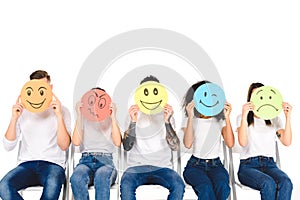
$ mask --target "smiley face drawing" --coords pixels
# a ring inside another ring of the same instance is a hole
[[[198,112],[206,116],[215,116],[219,114],[224,108],[225,102],[226,102],[225,95],[223,89],[219,86],[213,83],[206,83],[197,88],[194,94],[193,99],[195,103],[195,107]]]
[[[275,88],[270,86],[263,86],[254,90],[251,96],[250,100],[254,105],[254,111],[253,109],[254,114],[262,119],[267,120],[273,119],[274,118],[279,115],[282,109],[283,98],[279,91]]]
[[[147,81],[142,84],[136,89],[134,97],[136,103],[141,111],[146,114],[156,114],[162,112],[168,100],[168,94],[166,88],[161,84],[157,82],[153,81]]]
[[[112,101],[110,96],[104,91],[100,89],[92,89],[84,94],[81,99],[81,101],[83,105],[81,108],[81,112],[85,118],[91,121],[101,121],[107,118],[111,113],[111,111],[110,106]]]
[[[31,112],[42,112],[46,110],[49,106],[52,100],[52,96],[53,96],[51,87],[50,86],[47,82],[39,80],[31,80],[27,82],[26,82],[22,88],[21,93],[21,103],[24,105],[25,109]]]

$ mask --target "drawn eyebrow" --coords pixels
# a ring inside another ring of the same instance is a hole
[[[262,91],[264,90],[260,90],[255,94],[257,94]]]
[[[43,89],[47,90],[45,86],[44,88],[43,86],[39,88],[38,91],[41,89]]]
[[[106,95],[104,94],[102,94],[99,98],[103,97],[104,96]]]
[[[29,89],[33,90],[33,88],[29,86],[30,87],[26,87],[26,90]]]
[[[94,90],[93,92],[95,93],[96,97],[98,97],[98,95]]]
[[[271,90],[275,95],[276,93],[272,88]]]

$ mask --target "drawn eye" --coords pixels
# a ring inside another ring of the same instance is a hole
[[[88,103],[91,107],[92,106],[95,104],[95,99],[96,101],[95,96],[90,96],[88,99]]]
[[[144,95],[147,96],[149,95],[149,92],[147,88],[145,88],[144,91]]]
[[[106,99],[102,98],[100,98],[98,105],[100,109],[103,109],[105,107],[106,103]]]
[[[154,95],[157,95],[158,93],[158,89],[156,88],[155,87],[153,91]]]
[[[40,95],[43,96],[44,95],[44,91],[42,90],[40,90]]]
[[[207,92],[204,92],[204,97],[208,96],[207,95]]]
[[[263,97],[261,95],[260,99],[263,100]]]
[[[269,96],[270,101],[272,98],[272,96]]]
[[[31,96],[31,91],[29,89],[27,92],[28,97],[29,96]]]

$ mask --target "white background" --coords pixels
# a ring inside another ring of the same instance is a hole
[[[20,90],[31,72],[37,69],[44,69],[50,73],[54,87],[53,91],[71,111],[73,107],[73,91],[75,81],[82,64],[90,53],[103,42],[118,34],[135,29],[144,28],[158,28],[167,29],[178,32],[188,37],[196,42],[204,49],[214,62],[222,78],[227,98],[233,105],[232,120],[233,127],[236,128],[236,117],[240,112],[242,106],[245,102],[249,84],[258,81],[278,88],[286,101],[293,105],[292,121],[293,133],[293,144],[288,148],[280,145],[282,168],[291,178],[294,184],[293,199],[300,199],[300,178],[297,165],[299,154],[299,135],[300,129],[298,124],[300,120],[299,105],[300,101],[299,88],[299,76],[296,71],[300,64],[299,54],[300,50],[300,7],[296,1],[212,1],[208,2],[196,1],[144,1],[135,1],[50,1],[0,1],[0,85],[1,89],[0,110],[0,132],[4,135],[10,119],[11,109],[17,98]],[[0,178],[16,165],[16,151],[5,152],[0,142]],[[250,191],[243,191],[239,193],[239,199],[253,199]]]

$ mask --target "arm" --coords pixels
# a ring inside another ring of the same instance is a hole
[[[83,135],[83,130],[82,119],[82,115],[80,111],[80,109],[82,106],[82,102],[78,101],[80,102],[77,102],[76,107],[76,111],[77,115],[75,127],[72,135],[72,142],[75,146],[79,146],[81,144]]]
[[[9,125],[5,134],[5,139],[9,141],[16,141],[17,137],[16,132],[17,122],[19,118],[22,113],[23,109],[23,107],[21,103],[19,103],[19,96],[18,98],[15,105],[13,105],[12,112],[12,114],[11,119]],[[5,149],[8,150],[12,150],[15,146],[18,143],[16,142],[13,146],[9,146],[5,144],[4,145]]]
[[[122,139],[121,136],[120,130],[116,117],[116,113],[117,109],[115,104],[113,103],[112,102],[111,107],[112,115],[111,113],[112,125],[112,140],[115,145],[119,147],[121,144]]]
[[[186,110],[188,115],[187,127],[182,129],[184,133],[183,142],[185,147],[189,149],[191,148],[194,141],[194,137],[193,122],[194,112],[193,112],[195,105],[196,104],[192,101],[186,106]]]
[[[128,151],[131,150],[135,142],[136,138],[136,123],[139,109],[137,105],[134,105],[129,108],[129,114],[131,118],[131,121],[128,129],[124,134],[123,140],[122,140],[124,148],[124,150]]]
[[[230,103],[226,103],[224,109],[225,122],[226,124],[222,129],[222,134],[225,142],[228,147],[230,148],[234,146],[234,136],[230,120],[230,115],[232,108]]]
[[[243,147],[247,145],[248,141],[248,130],[247,132],[248,127],[247,116],[249,112],[249,111],[253,111],[254,107],[253,103],[249,102],[247,102],[247,103],[243,105],[242,117],[240,127],[238,127],[238,138],[239,144]]]
[[[56,115],[58,124],[57,129],[57,143],[60,148],[64,151],[66,151],[70,145],[71,139],[69,132],[67,131],[63,116],[62,111],[62,107],[61,103],[57,97],[53,94],[55,100],[53,100],[50,104],[50,106],[54,111]]]
[[[166,131],[166,139],[168,144],[170,148],[170,149],[174,151],[179,149],[180,141],[178,137],[171,124],[170,123],[170,119],[173,113],[173,109],[170,105],[166,105],[164,108],[164,116]]]
[[[283,103],[283,107],[284,113],[286,118],[285,129],[281,129],[277,131],[277,134],[280,140],[283,145],[288,146],[291,144],[292,140],[292,135],[291,120],[291,116],[292,106],[285,102]]]

